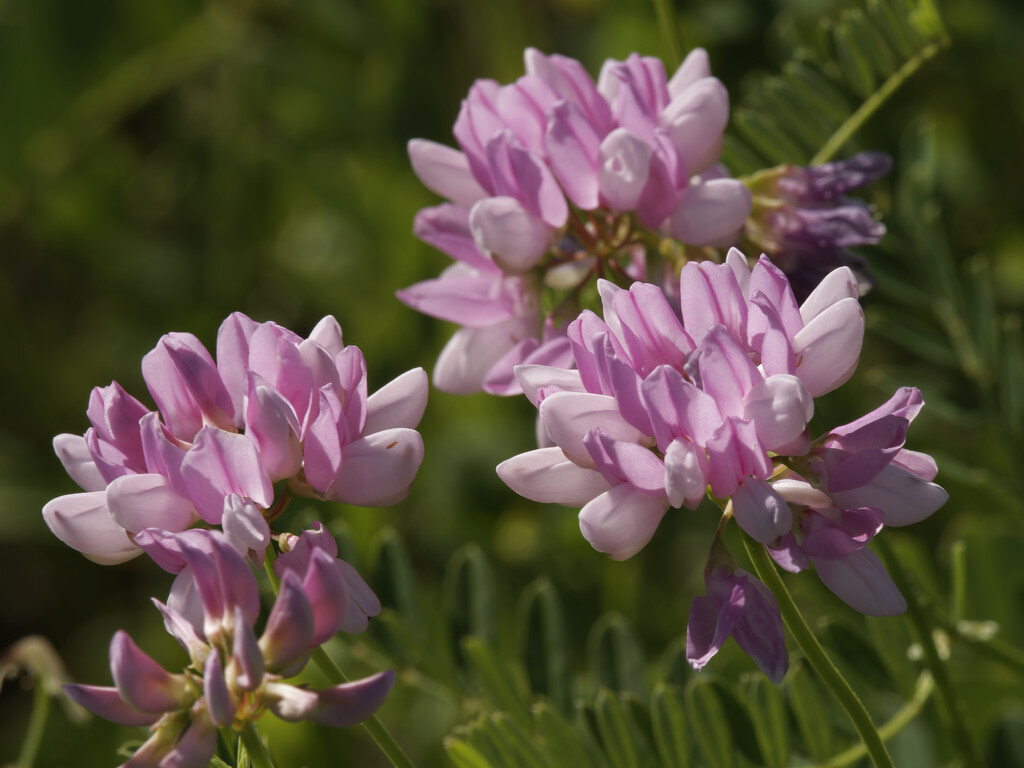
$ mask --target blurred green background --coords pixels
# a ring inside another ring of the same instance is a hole
[[[235,309],[306,334],[324,314],[333,314],[368,358],[371,391],[412,366],[430,368],[452,329],[411,311],[394,299],[394,290],[436,275],[449,260],[411,237],[412,215],[437,200],[413,176],[404,150],[408,139],[419,136],[449,144],[460,101],[476,77],[510,81],[522,73],[522,50],[529,45],[578,58],[595,76],[604,58],[667,54],[650,1],[362,0],[148,0],[0,0],[0,325],[3,329],[0,436],[0,649],[31,633],[50,638],[76,681],[108,684],[107,643],[121,626],[172,669],[183,661],[147,598],[164,596],[170,579],[145,560],[110,569],[92,564],[49,535],[39,511],[48,498],[76,491],[51,450],[54,434],[83,432],[90,389],[116,380],[147,403],[138,361],[166,331],[191,331],[212,348],[219,323]],[[921,386],[929,405],[910,433],[910,448],[934,452],[952,501],[925,523],[891,534],[895,546],[934,602],[950,600],[950,544],[959,538],[967,544],[966,619],[998,621],[1003,641],[1024,644],[1020,411],[1024,390],[1016,355],[1024,296],[1024,85],[1024,6],[1011,0],[953,0],[939,4],[954,43],[908,82],[841,154],[872,147],[895,155],[895,172],[869,191],[891,231],[882,248],[869,254],[880,285],[865,301],[870,330],[855,380],[818,407],[822,426],[842,423],[878,405],[901,383]],[[684,513],[668,517],[649,548],[628,563],[613,563],[585,545],[572,510],[534,505],[514,496],[496,479],[494,464],[532,446],[534,410],[522,400],[432,394],[422,426],[427,455],[410,498],[390,510],[358,510],[298,503],[287,527],[329,519],[369,578],[392,529],[399,533],[424,596],[426,623],[444,623],[444,572],[454,552],[474,541],[495,568],[498,652],[513,659],[518,643],[513,617],[519,593],[544,574],[562,593],[573,672],[585,681],[587,633],[606,612],[617,611],[634,627],[653,683],[684,627],[715,516]],[[738,105],[840,6],[827,0],[696,0],[674,3],[683,48],[702,45]],[[419,765],[444,765],[441,737],[482,707],[471,686],[434,690],[417,675],[413,657],[381,716]],[[964,654],[955,668],[973,733],[993,766],[1024,736],[1022,680],[976,654]],[[359,729],[339,733],[289,726],[269,730],[283,765],[384,765],[383,760]],[[76,725],[57,707],[50,721],[39,765],[111,766],[117,746],[138,734],[97,721]],[[32,699],[18,678],[0,692],[0,764],[14,760]],[[929,706],[908,750],[930,744],[919,765],[938,765],[945,746],[937,713]],[[849,613],[807,574],[789,583],[812,615]],[[355,672],[392,663],[374,642],[357,641],[346,656]],[[731,644],[710,667],[726,676],[754,668]],[[955,302],[928,289],[937,270]]]

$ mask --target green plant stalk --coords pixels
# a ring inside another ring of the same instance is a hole
[[[377,716],[373,715],[362,724],[379,748],[388,758],[395,768],[413,768],[413,764],[397,742]],[[312,659],[333,686],[349,682],[348,678],[329,656],[321,645],[312,651]],[[280,591],[280,581],[274,570],[274,563],[277,557],[275,549],[272,545],[267,547],[264,559],[264,569],[268,576],[275,595]]]
[[[43,680],[41,676],[33,675],[33,701],[28,728],[16,763],[13,768],[32,768],[36,760],[42,741],[50,709],[50,697]]]
[[[872,93],[850,117],[845,120],[810,161],[810,165],[817,165],[825,163],[832,159],[848,140],[868,121],[899,87],[929,60],[935,56],[951,43],[947,37],[926,46],[894,72],[877,90]]]
[[[883,741],[887,741],[898,733],[918,715],[934,689],[934,679],[928,671],[923,671],[919,677],[915,689],[914,696],[888,721],[877,730]],[[866,753],[866,748],[863,742],[859,742],[848,749],[834,756],[826,762],[818,765],[813,768],[840,768],[854,763],[863,757]]]
[[[863,743],[867,753],[876,768],[894,768],[893,762],[868,712],[856,694],[828,656],[807,624],[784,584],[764,546],[759,545],[744,537],[744,545],[758,575],[777,599],[784,622],[803,653],[820,678],[849,717]]]
[[[668,53],[669,72],[675,72],[682,60],[679,40],[672,10],[670,0],[653,0],[658,21]]]
[[[395,768],[414,768],[414,765],[378,717],[373,715],[362,724],[379,748],[387,757]],[[326,652],[322,646],[318,646],[312,653],[313,661],[333,685],[337,685],[348,682],[348,678]]]
[[[924,663],[934,677],[936,686],[936,697],[945,726],[949,729],[951,738],[967,768],[980,768],[981,762],[970,734],[966,727],[959,703],[947,665],[936,647],[932,631],[934,627],[929,621],[903,566],[883,537],[877,537],[875,541],[883,561],[907,601],[907,616],[916,633],[923,652]]]
[[[275,768],[274,762],[259,733],[255,723],[249,721],[240,732],[240,738],[246,754],[253,768]]]

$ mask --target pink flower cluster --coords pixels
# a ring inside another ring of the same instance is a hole
[[[638,282],[625,291],[604,280],[600,285],[604,319],[586,311],[567,329],[576,370],[538,365],[517,366],[515,373],[526,395],[538,406],[547,446],[512,458],[498,466],[498,474],[513,490],[530,499],[580,507],[581,532],[595,548],[619,560],[635,555],[649,540],[670,507],[696,508],[706,494],[729,503],[727,512],[751,538],[769,547],[780,564],[797,571],[813,563],[822,581],[843,600],[864,613],[887,616],[906,608],[902,597],[867,543],[885,525],[906,525],[927,517],[944,503],[948,494],[932,482],[937,471],[930,457],[904,449],[905,431],[923,403],[917,389],[902,388],[889,402],[858,420],[813,441],[808,428],[816,398],[848,381],[858,362],[864,327],[854,274],[846,267],[831,272],[801,305],[797,303],[786,277],[764,256],[751,269],[741,252],[731,249],[724,264],[690,262],[680,276],[680,314],[675,311],[658,287]],[[774,680],[785,671],[785,652],[777,606],[760,584],[713,548],[707,570],[708,596],[695,602],[690,624],[691,662],[701,667],[731,632],[741,643],[764,632],[737,634],[747,620],[771,629],[772,643],[750,644],[747,650]]]
[[[320,691],[284,683],[304,668],[313,649],[346,625],[345,606],[351,603],[342,561],[334,559],[333,540],[318,531],[304,532],[277,561],[281,589],[258,638],[254,628],[261,609],[257,580],[245,559],[220,531],[192,530],[182,533],[155,532],[144,545],[159,563],[188,575],[191,592],[176,607],[174,591],[167,605],[155,600],[168,630],[188,653],[191,661],[182,673],[170,673],[139,648],[124,631],[117,632],[111,642],[110,657],[114,686],[65,685],[68,696],[96,714],[121,725],[150,727],[150,736],[122,766],[129,768],[206,766],[215,753],[219,729],[240,729],[268,710],[286,722],[304,720],[336,727],[350,726],[369,717],[382,703],[394,681],[392,670]]]
[[[664,232],[683,243],[700,246],[730,243],[740,231],[752,205],[748,189],[716,165],[730,105],[723,83],[711,76],[707,54],[694,49],[670,80],[660,60],[634,54],[624,61],[606,61],[596,84],[576,60],[528,49],[525,54],[526,74],[508,86],[481,79],[472,86],[453,128],[460,151],[422,139],[409,142],[412,167],[426,186],[451,201],[418,213],[414,233],[457,261],[442,276],[397,292],[400,299],[415,309],[463,326],[444,349],[434,374],[435,385],[446,391],[509,394],[519,391],[511,369],[521,363],[568,364],[571,358],[556,314],[541,315],[541,287],[572,290],[609,267],[641,277],[644,272],[644,248],[622,236],[623,225]],[[598,249],[614,255],[614,266],[595,256]]]
[[[273,515],[274,484],[286,480],[288,493],[369,506],[391,505],[405,496],[422,460],[422,438],[415,430],[425,407],[428,384],[423,369],[411,370],[368,397],[365,359],[357,347],[343,344],[341,328],[333,317],[325,317],[306,339],[272,322],[257,323],[239,312],[226,319],[218,332],[216,361],[196,337],[186,333],[168,333],[142,361],[142,373],[158,410],[150,410],[115,382],[92,392],[87,413],[91,426],[82,436],[63,434],[55,438],[54,447],[66,470],[85,492],[55,498],[42,509],[46,523],[60,539],[98,563],[114,564],[134,557],[142,552],[134,536],[147,527],[180,532],[199,522],[220,526],[237,540],[269,538],[265,517]]]

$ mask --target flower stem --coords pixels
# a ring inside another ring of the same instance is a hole
[[[759,577],[776,597],[784,622],[806,658],[850,719],[862,741],[869,757],[876,768],[894,768],[893,762],[868,712],[856,694],[823,649],[806,622],[785,586],[765,548],[744,537],[745,547]]]
[[[33,675],[33,701],[29,724],[17,761],[13,768],[31,768],[35,762],[41,745],[50,708],[50,697],[43,679],[41,675]]]
[[[275,768],[273,760],[262,739],[254,722],[248,722],[240,733],[240,739],[250,763],[255,768]]]
[[[379,748],[388,758],[395,768],[414,768],[414,765],[391,734],[377,716],[373,715],[362,724]],[[347,677],[321,646],[313,650],[312,658],[314,662],[334,686],[350,681]]]
[[[670,0],[654,0],[655,9],[668,53],[668,70],[673,73],[681,62],[680,46]]]

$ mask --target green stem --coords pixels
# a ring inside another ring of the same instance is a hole
[[[864,705],[823,649],[803,617],[784,584],[765,548],[744,537],[744,545],[759,577],[776,597],[784,622],[806,658],[837,701],[847,714],[864,744],[867,753],[876,768],[895,768],[881,738]]]
[[[30,768],[35,763],[45,730],[50,708],[50,697],[47,691],[44,681],[41,676],[33,675],[33,704],[28,728],[16,763],[14,768]]]
[[[922,65],[949,45],[949,39],[945,38],[928,45],[893,73],[877,90],[872,93],[850,117],[845,120],[817,154],[810,160],[810,165],[818,165],[829,161],[906,80],[910,78]]]
[[[275,768],[273,760],[262,739],[254,722],[248,722],[240,733],[240,739],[251,765],[255,768]]]
[[[388,758],[395,768],[415,768],[413,763],[377,716],[373,715],[362,724],[379,748]],[[330,657],[321,645],[312,652],[313,661],[333,685],[338,685],[350,681],[344,673]]]
[[[681,63],[681,53],[676,26],[670,0],[653,0],[656,12],[668,53],[668,70],[673,73]]]
[[[966,727],[961,704],[956,694],[948,668],[936,647],[931,625],[907,573],[884,537],[876,537],[875,541],[882,559],[896,584],[900,589],[907,602],[907,616],[914,629],[923,652],[923,661],[935,679],[937,700],[944,723],[963,761],[963,765],[969,768],[980,768],[981,762],[970,734]]]
[[[913,698],[909,701],[888,721],[877,730],[883,741],[887,741],[898,733],[918,715],[934,689],[934,679],[929,672],[925,671],[919,676]],[[816,768],[838,768],[855,763],[865,755],[867,751],[864,742],[859,742],[850,748],[836,755],[826,762],[814,767]]]

